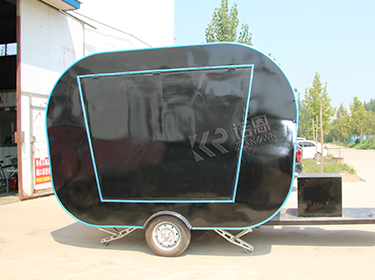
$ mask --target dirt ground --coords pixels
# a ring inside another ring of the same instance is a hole
[[[342,174],[342,181],[345,182],[363,182],[364,180],[362,178],[355,174],[351,174],[347,172],[345,172],[343,176]]]

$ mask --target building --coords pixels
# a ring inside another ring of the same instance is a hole
[[[45,110],[49,95],[54,85],[62,73],[74,62],[93,53],[117,50],[169,46],[174,45],[174,0],[140,0],[136,1],[122,0],[87,0],[83,3],[75,0],[0,0],[0,149],[0,160],[4,161],[3,165],[9,165],[11,157],[16,157],[18,165],[18,192],[21,199],[37,196],[41,191],[51,189],[51,180],[49,172],[48,154],[45,130]]]

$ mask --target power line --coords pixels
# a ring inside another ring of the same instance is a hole
[[[119,32],[127,35],[130,36],[143,43],[150,47],[152,47],[151,45],[142,40],[135,36],[131,34],[121,30],[108,25],[104,23],[100,22],[96,20],[81,14],[75,11],[71,11],[69,12],[73,12],[83,17],[95,22],[112,29]]]

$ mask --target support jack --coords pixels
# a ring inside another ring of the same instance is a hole
[[[250,253],[253,252],[254,248],[252,245],[246,242],[239,238],[241,237],[253,231],[251,230],[253,229],[246,229],[235,235],[223,230],[216,230],[214,231],[231,243],[240,247],[244,248],[246,253]]]
[[[105,228],[102,228],[98,227],[97,229],[110,234],[112,235],[101,240],[101,244],[106,246],[112,241],[120,239],[126,236],[135,230],[137,229],[135,228],[127,228],[120,231],[118,229],[114,228],[113,227],[113,231],[111,231]]]

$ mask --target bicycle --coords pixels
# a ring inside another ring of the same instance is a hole
[[[18,184],[18,176],[17,161],[17,157],[12,157],[11,159],[11,155],[9,155],[4,158],[10,158],[11,163],[11,164],[3,166],[4,161],[0,161],[0,176],[1,174],[0,182],[1,184],[5,184],[6,189],[6,193],[9,193],[9,189],[14,190],[17,188]],[[9,175],[6,175],[5,172],[9,172]],[[8,170],[6,169],[11,168],[13,169]]]

